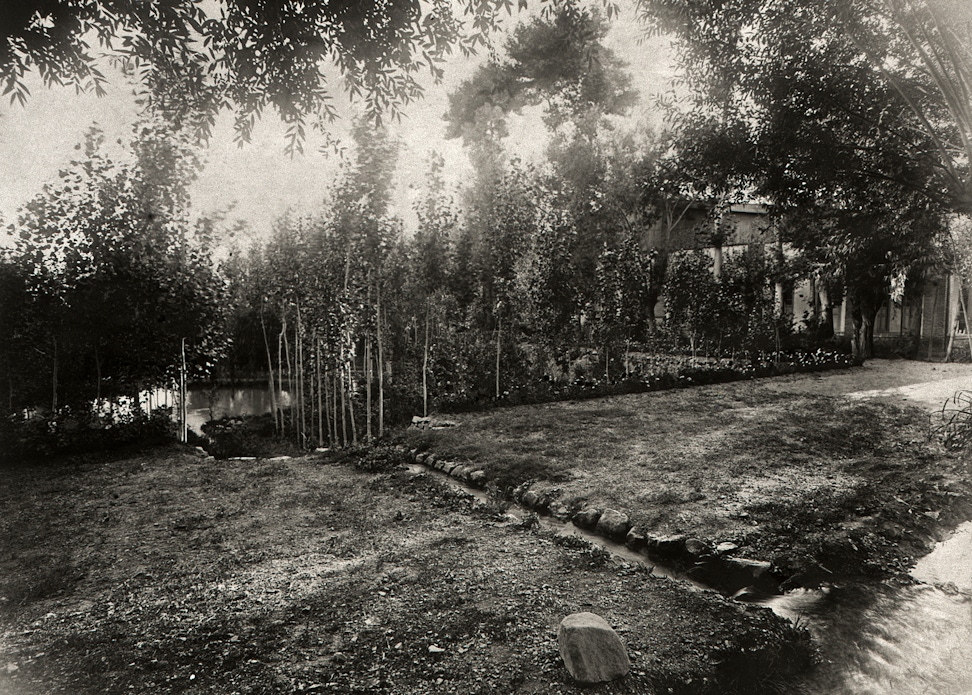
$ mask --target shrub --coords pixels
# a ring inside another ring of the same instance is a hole
[[[149,414],[139,410],[106,418],[92,411],[64,408],[51,415],[37,415],[30,417],[15,415],[0,419],[0,462],[32,461],[64,454],[87,453],[132,445],[151,445],[175,439],[176,430],[171,417],[171,408],[159,407]]]
[[[968,450],[972,441],[972,391],[960,390],[953,395],[943,406],[940,410],[932,415],[931,429],[933,434],[941,438],[945,447],[951,450]]]

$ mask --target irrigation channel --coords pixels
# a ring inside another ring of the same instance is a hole
[[[972,522],[967,522],[920,561],[911,573],[915,583],[894,586],[881,583],[838,584],[814,590],[800,589],[754,601],[772,609],[775,613],[809,629],[821,650],[822,664],[794,691],[814,695],[840,693],[850,695],[960,695],[972,693]],[[548,516],[538,516],[540,526],[561,535],[578,537],[606,550],[623,562],[645,566],[654,576],[676,578],[702,588],[708,588],[671,568],[650,561],[642,554],[567,522]],[[476,498],[480,503],[488,503],[487,493],[419,463],[408,466],[413,475],[423,473],[442,479]],[[534,512],[515,503],[507,512],[521,520]]]

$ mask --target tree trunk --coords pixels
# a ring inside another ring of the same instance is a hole
[[[852,355],[854,359],[862,361],[873,358],[874,354],[874,326],[877,314],[880,309],[880,302],[873,301],[873,297],[861,297],[859,292],[848,293],[848,298],[851,302],[851,312],[854,325],[854,333],[852,341]]]
[[[353,359],[347,363],[348,383],[349,392],[347,401],[348,405],[348,415],[350,422],[352,441],[354,445],[358,445],[358,436],[354,411],[353,396],[350,388],[353,383],[353,367],[354,361]]]
[[[284,330],[283,327],[278,335],[278,391],[282,400],[283,392],[283,375],[284,371],[283,352],[283,340]],[[285,436],[285,420],[283,412],[282,402],[280,410],[280,428],[279,432],[281,436]]]
[[[377,337],[377,348],[378,370],[379,379],[378,384],[378,435],[381,439],[384,434],[384,359],[382,337],[381,293],[379,287],[376,297],[376,307],[377,321],[376,325]]]
[[[298,444],[302,447],[306,447],[308,439],[307,431],[306,410],[306,385],[307,381],[304,357],[303,325],[299,302],[296,307],[297,315],[297,323],[295,333],[297,344],[298,380],[299,390],[299,401],[298,405],[300,422],[300,435],[298,439]]]
[[[296,416],[297,390],[295,388],[292,358],[291,357],[289,336],[287,332],[287,328],[286,317],[284,317],[282,330],[284,337],[284,348],[287,367],[287,376],[288,382],[291,392],[291,406],[290,411],[291,428],[296,431],[297,427]]]
[[[430,331],[429,328],[429,320],[430,308],[427,300],[425,323],[422,376],[423,394],[423,417],[428,417],[428,375]]]
[[[315,334],[315,360],[316,366],[317,396],[318,446],[324,447],[324,431],[323,386],[324,382],[322,374],[321,349],[321,339]]]
[[[52,404],[51,413],[53,417],[56,413],[58,404],[58,346],[56,336],[53,339],[53,353],[52,376]]]
[[[496,400],[500,399],[501,379],[501,337],[502,333],[501,316],[497,318],[496,342],[495,387]]]
[[[185,347],[185,338],[183,337],[181,341],[181,356],[180,379],[180,441],[184,443],[188,442],[187,411],[186,366]]]
[[[327,433],[329,445],[335,445],[335,430],[332,424],[332,416],[334,413],[332,405],[333,400],[329,370],[325,362],[324,375],[324,390],[325,412],[325,418],[327,429]]]
[[[268,375],[271,406],[274,422],[274,429],[275,433],[279,433],[276,394],[274,380],[274,373],[270,348],[266,328],[264,314],[264,306],[261,298],[260,316],[262,333],[268,362]]]
[[[372,370],[371,347],[371,337],[366,335],[364,343],[364,356],[363,356],[366,387],[366,429],[365,436],[366,442],[372,442]]]
[[[820,304],[820,314],[818,324],[818,338],[822,340],[828,340],[834,337],[833,308],[830,298],[829,289],[825,283],[821,281],[818,293]]]
[[[346,370],[346,366],[344,362],[343,355],[344,348],[342,348],[342,360],[340,372],[340,387],[341,409],[342,441],[342,445],[346,447],[348,443],[348,425],[347,420],[348,398],[345,375]]]
[[[94,348],[95,356],[95,361],[97,376],[96,399],[96,403],[99,403],[101,399],[102,379],[101,362],[97,341]]]

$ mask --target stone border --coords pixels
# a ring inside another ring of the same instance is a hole
[[[552,495],[539,493],[530,489],[534,481],[526,481],[512,491],[512,500],[539,514],[556,518],[614,542],[623,543],[629,550],[644,555],[648,561],[654,560],[670,563],[683,571],[686,577],[723,594],[742,601],[750,601],[782,593],[780,587],[784,582],[792,583],[793,577],[779,577],[768,562],[731,556],[739,547],[731,543],[722,543],[715,547],[703,540],[683,534],[659,535],[644,532],[633,526],[627,514],[610,508],[587,507],[573,513]],[[409,453],[415,462],[443,473],[472,487],[484,489],[488,482],[487,474],[480,467],[441,459],[432,452],[413,449]]]

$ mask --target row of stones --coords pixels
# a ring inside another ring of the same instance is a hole
[[[681,534],[671,535],[657,535],[643,532],[632,525],[627,514],[617,510],[587,507],[573,513],[553,495],[541,493],[531,489],[532,482],[527,481],[513,490],[512,497],[519,504],[540,514],[547,514],[616,542],[622,543],[632,551],[675,563],[689,569],[688,575],[705,584],[737,594],[737,598],[746,599],[749,592],[738,588],[758,586],[765,591],[773,591],[776,583],[769,575],[770,563],[728,556],[738,548],[734,543],[720,543],[714,547],[702,540]],[[414,460],[477,488],[486,487],[487,474],[478,467],[440,459],[433,452],[414,452]]]
[[[776,593],[779,581],[771,573],[771,562],[729,556],[738,549],[737,544],[726,542],[713,546],[705,541],[682,534],[658,535],[643,532],[632,525],[628,516],[619,510],[588,507],[572,514],[551,495],[542,495],[530,489],[528,482],[514,490],[513,497],[521,504],[539,513],[547,513],[611,540],[624,544],[628,549],[681,566],[690,578],[742,600],[753,600],[768,593]]]
[[[723,542],[714,548],[704,541],[684,535],[656,535],[643,532],[632,526],[628,515],[620,511],[608,508],[602,510],[594,507],[586,507],[574,513],[550,495],[545,495],[529,489],[530,483],[525,483],[513,490],[513,498],[522,505],[539,513],[545,513],[564,521],[570,521],[576,526],[595,533],[616,542],[623,543],[631,550],[674,560],[691,561],[716,553],[723,554],[737,550],[737,545]]]
[[[419,463],[440,471],[456,479],[478,488],[486,487],[487,477],[484,471],[476,467],[437,458],[435,453],[427,452],[416,452],[414,460]]]

